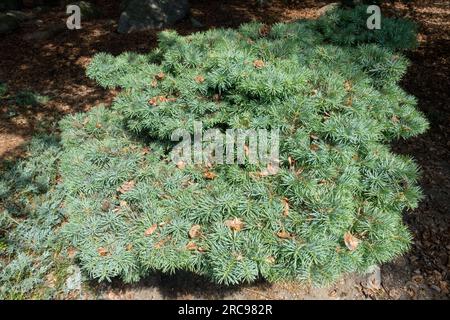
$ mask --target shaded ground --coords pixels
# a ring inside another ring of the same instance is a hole
[[[383,7],[385,13],[412,18],[418,22],[420,45],[418,49],[408,54],[412,64],[402,84],[405,89],[418,98],[420,108],[431,122],[431,128],[426,134],[414,139],[399,142],[393,147],[397,152],[412,155],[420,165],[423,171],[421,185],[426,196],[418,209],[405,215],[405,220],[414,234],[414,243],[410,252],[392,263],[382,266],[382,288],[378,290],[367,289],[364,285],[366,276],[349,275],[330,288],[314,289],[292,283],[285,283],[273,285],[262,283],[234,288],[216,286],[199,277],[184,273],[173,276],[154,275],[136,285],[126,286],[117,283],[90,286],[95,290],[84,294],[84,298],[129,299],[219,298],[224,299],[412,299],[445,299],[449,297],[450,271],[450,139],[450,89],[450,5],[445,1],[412,1],[408,6],[397,2]],[[115,32],[117,26],[118,2],[98,0],[97,4],[103,13],[102,17],[93,21],[83,21],[83,29],[78,31],[64,30],[66,16],[63,9],[57,8],[34,13],[32,18],[23,23],[21,30],[8,36],[0,36],[0,82],[6,82],[10,90],[6,99],[0,100],[0,159],[17,157],[23,154],[22,144],[37,132],[57,130],[57,122],[64,114],[86,110],[100,103],[110,104],[115,95],[113,90],[104,90],[85,77],[85,67],[96,52],[107,51],[116,54],[126,51],[146,52],[156,45],[156,34],[152,32],[143,32],[130,35],[121,35]],[[183,21],[175,26],[179,33],[185,34],[212,27],[232,27],[255,19],[269,23],[317,17],[319,8],[330,1],[305,0],[296,5],[288,6],[281,1],[274,0],[270,6],[258,8],[253,1],[231,0],[222,1],[192,0],[192,15],[205,26],[195,29],[189,20]],[[16,94],[24,90],[33,91],[49,97],[49,102],[43,105],[29,106],[17,106],[14,98]],[[25,40],[26,36],[34,32],[50,29],[56,30],[51,38],[44,40]]]

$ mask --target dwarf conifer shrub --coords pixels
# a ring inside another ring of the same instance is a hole
[[[55,258],[61,247],[55,228],[63,221],[63,212],[60,206],[64,197],[64,191],[56,185],[60,147],[58,141],[54,137],[40,136],[34,138],[29,146],[28,151],[32,156],[14,164],[8,163],[2,164],[0,179],[0,299],[52,298],[56,293],[55,285],[51,288],[46,285],[47,277],[55,268]]]
[[[415,36],[408,22],[385,19],[386,27],[372,31],[358,26],[366,21],[353,12],[336,11],[318,20],[268,26],[257,23],[246,24],[236,30],[217,29],[182,37],[172,31],[162,32],[159,37],[159,48],[145,56],[126,52],[116,57],[103,53],[96,56],[86,72],[102,86],[122,88],[111,109],[99,107],[89,112],[66,117],[61,123],[61,152],[58,159],[59,188],[64,196],[62,208],[66,221],[57,231],[64,244],[75,248],[78,262],[91,278],[102,280],[118,277],[128,282],[136,281],[153,271],[171,272],[185,270],[203,275],[218,283],[233,284],[253,281],[260,277],[270,280],[293,279],[319,284],[331,282],[344,273],[367,270],[371,266],[391,260],[408,249],[412,237],[402,220],[403,210],[416,207],[422,193],[416,183],[418,169],[410,158],[390,152],[389,142],[423,133],[428,124],[416,107],[416,100],[397,85],[409,64],[399,50],[410,47]],[[168,155],[174,144],[170,138],[174,130],[182,128],[193,132],[194,121],[202,121],[204,129],[280,129],[280,170],[274,175],[261,174],[268,168],[260,164],[174,165]],[[357,25],[345,34],[338,32],[340,15]]]

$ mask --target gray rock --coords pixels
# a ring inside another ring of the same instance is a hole
[[[381,275],[381,270],[379,266],[374,266],[369,269],[370,274],[368,276],[366,285],[365,286],[370,289],[374,290],[378,290],[381,289],[381,282],[382,284]]]
[[[65,291],[67,292],[77,290],[81,290],[82,277],[80,268],[78,266],[72,265],[70,265],[67,271],[70,276],[66,279],[66,286]]]
[[[90,20],[93,19],[100,17],[100,12],[95,5],[90,2],[86,1],[69,1],[71,5],[76,5],[80,7],[80,10],[82,19]]]
[[[205,26],[201,23],[201,22],[196,19],[192,17],[190,17],[190,19],[192,26],[196,28],[201,28]]]
[[[22,5],[21,1],[19,0],[1,0],[0,3],[0,11],[14,10],[18,10],[21,9]]]
[[[34,18],[34,14],[31,12],[26,13],[22,11],[12,10],[5,13],[9,16],[11,16],[15,18],[20,22],[29,20]]]
[[[19,28],[19,20],[16,18],[12,16],[6,14],[0,13],[0,34],[5,34],[10,33],[14,31]]]
[[[36,31],[25,35],[23,38],[26,41],[40,41],[49,39],[66,30],[63,26],[55,25],[56,26],[52,26],[45,30],[40,31]]]
[[[123,4],[127,7],[122,13],[119,21],[118,32],[121,33],[128,33],[134,31],[139,31],[151,29],[160,29],[170,26],[186,17],[189,13],[189,5],[188,0],[128,0]]]

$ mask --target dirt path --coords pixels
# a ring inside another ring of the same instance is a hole
[[[408,5],[398,3],[386,5],[382,10],[392,15],[405,16],[416,20],[420,27],[420,45],[418,49],[408,54],[412,64],[403,82],[403,88],[418,98],[420,108],[431,122],[431,128],[426,134],[411,140],[398,142],[394,147],[397,152],[412,155],[419,163],[423,171],[421,183],[425,193],[425,198],[418,209],[405,215],[405,220],[415,236],[411,252],[389,264],[382,266],[382,289],[371,290],[364,287],[365,277],[349,275],[330,288],[314,289],[292,283],[270,285],[262,283],[234,288],[215,286],[201,278],[185,273],[174,276],[154,275],[136,285],[126,286],[118,284],[94,286],[94,293],[85,294],[85,298],[100,297],[109,299],[124,298],[137,299],[212,298],[235,299],[377,299],[385,298],[399,299],[445,299],[449,298],[450,240],[450,142],[449,138],[450,102],[450,63],[448,53],[450,49],[450,7],[447,1],[414,1]],[[146,52],[156,45],[156,34],[152,32],[143,32],[130,35],[121,35],[115,32],[117,25],[118,5],[105,0],[94,1],[104,14],[100,19],[83,22],[83,29],[78,31],[60,30],[51,38],[44,40],[25,40],[26,35],[51,28],[57,29],[65,25],[65,11],[59,8],[33,13],[33,18],[25,22],[18,32],[0,38],[0,82],[6,82],[9,88],[8,96],[0,102],[0,158],[14,158],[23,154],[22,145],[34,134],[41,132],[57,132],[57,121],[67,113],[85,111],[98,103],[110,104],[115,95],[114,91],[103,90],[85,77],[85,67],[96,52],[107,51],[116,54],[125,51]],[[319,8],[330,1],[318,1],[306,0],[290,7],[277,0],[263,10],[255,7],[252,2],[239,0],[213,1],[192,0],[192,15],[205,26],[195,29],[188,19],[176,25],[178,32],[185,34],[212,27],[232,27],[255,19],[269,23],[317,17]],[[49,102],[41,106],[17,106],[14,99],[15,95],[23,90],[36,92],[49,97]]]

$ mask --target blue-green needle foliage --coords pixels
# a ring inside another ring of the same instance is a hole
[[[55,138],[43,136],[34,138],[29,147],[28,153],[33,155],[29,158],[14,164],[5,164],[0,176],[0,299],[48,298],[56,296],[56,288],[46,283],[47,275],[55,270],[55,256],[60,247],[55,229],[61,222],[64,216],[60,207],[65,192],[56,184],[60,151],[59,143]]]
[[[65,118],[61,123],[62,145],[58,166],[64,200],[61,206],[67,221],[58,232],[64,243],[76,249],[78,263],[90,277],[101,280],[119,277],[128,282],[136,281],[155,270],[169,273],[184,269],[203,275],[218,283],[236,284],[262,278],[272,281],[294,279],[319,285],[332,282],[344,273],[367,270],[371,266],[391,260],[408,249],[412,237],[402,221],[403,210],[416,207],[422,193],[416,183],[418,168],[410,158],[393,154],[388,143],[399,138],[407,138],[422,133],[429,124],[416,109],[416,100],[397,85],[409,64],[398,49],[409,48],[416,37],[408,22],[384,19],[385,25],[381,30],[371,31],[360,27],[365,8],[358,7],[353,11],[335,11],[316,21],[301,21],[269,27],[256,23],[246,24],[237,30],[216,29],[183,37],[169,30],[159,35],[159,48],[147,55],[127,53],[114,57],[108,54],[98,54],[88,68],[87,75],[105,87],[121,87],[121,92],[111,109],[99,107],[86,114],[79,114]],[[258,165],[175,166],[169,159],[170,136],[175,129],[184,128],[192,131],[194,121],[203,121],[203,128],[268,129],[280,128],[280,169],[277,175],[267,176],[260,174],[265,168]],[[344,33],[340,32],[339,16],[354,25]]]

